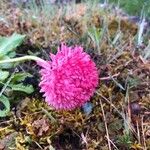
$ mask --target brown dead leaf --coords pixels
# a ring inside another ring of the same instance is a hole
[[[43,118],[41,119],[36,120],[32,123],[33,129],[34,127],[34,132],[37,133],[37,136],[43,136],[43,134],[45,134],[50,128],[49,124],[47,119]]]
[[[27,96],[25,99],[21,101],[17,107],[16,115],[17,117],[21,117],[22,110],[26,107],[31,100],[31,98],[30,100]]]

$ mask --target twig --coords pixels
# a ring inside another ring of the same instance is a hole
[[[120,73],[118,73],[111,76],[112,77],[109,76],[100,78],[100,80],[111,80],[113,76],[114,77],[118,77],[116,76],[120,75]]]
[[[145,136],[144,129],[143,125],[144,127],[143,121],[143,117],[142,115],[141,121],[141,125],[142,131],[143,141],[144,149],[147,150],[146,141]]]
[[[120,115],[124,120],[124,117],[120,111],[113,105],[115,104],[113,104],[105,97],[98,92],[95,93],[98,94],[100,96],[108,103],[116,110],[116,113],[117,111],[119,115],[120,113]]]
[[[112,140],[109,139],[110,143],[114,146],[116,150],[119,150]]]
[[[34,141],[35,144],[42,150],[44,150],[38,142]]]
[[[138,142],[141,144],[140,132],[139,125],[138,121],[136,121],[137,129],[137,134]]]
[[[102,103],[101,99],[100,98],[100,103],[102,111],[104,123],[105,125],[105,127],[107,138],[109,150],[111,150],[111,145],[109,135],[107,124],[105,115]]]
[[[116,111],[124,120],[129,127],[129,124],[126,120],[125,116],[116,108],[114,104],[113,104],[105,97],[98,92],[95,93],[102,97],[105,101],[113,107]],[[136,133],[133,127],[130,126],[130,130],[134,132],[135,133]]]

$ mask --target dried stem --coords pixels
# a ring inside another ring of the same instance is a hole
[[[107,124],[105,115],[102,102],[100,98],[100,103],[102,111],[104,121],[105,127],[107,138],[109,150],[111,150],[111,145],[109,135]]]

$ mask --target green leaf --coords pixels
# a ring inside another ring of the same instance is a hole
[[[116,143],[118,143],[120,145],[125,147],[129,149],[129,147],[131,147],[132,142],[133,144],[132,140],[133,142],[133,138],[131,134],[124,133],[123,135],[119,135],[117,140]]]
[[[139,83],[140,85],[140,79],[138,77],[134,76],[130,77],[129,76],[127,82],[130,88],[132,88],[138,86]]]
[[[0,70],[0,81],[2,81],[6,79],[9,75],[9,72],[8,71],[4,71]]]
[[[7,56],[11,58],[12,58],[16,56],[16,52],[14,51],[10,51],[12,52],[9,52]]]
[[[3,95],[1,95],[0,98],[0,102],[4,105],[4,109],[0,109],[0,117],[4,117],[7,116],[10,111],[10,105],[9,101],[7,97]]]
[[[0,64],[0,68],[3,69],[9,69],[13,67],[15,65],[12,63],[2,63],[4,64]],[[7,56],[5,56],[1,59],[5,60],[6,59],[7,60],[11,58]]]
[[[8,53],[12,51],[18,46],[22,43],[25,37],[25,35],[22,35],[15,33],[11,36],[9,37],[0,37],[0,58],[2,58],[8,54]]]
[[[94,43],[95,41],[97,45],[99,44],[102,33],[101,30],[96,28],[97,27],[93,27],[89,29],[88,34]]]
[[[24,80],[25,80],[26,77],[31,77],[33,76],[29,73],[16,73],[13,78],[12,77],[11,83],[14,84],[18,82],[20,82]]]
[[[14,91],[26,92],[24,93],[30,94],[34,92],[34,89],[32,85],[26,86],[21,83],[17,84],[14,84],[16,85],[10,84],[9,87],[12,87],[10,88]]]
[[[108,127],[109,127],[111,131],[118,131],[123,128],[123,125],[122,120],[117,119],[116,118],[113,122],[108,125]]]

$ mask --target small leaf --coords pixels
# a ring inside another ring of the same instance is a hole
[[[122,120],[117,119],[115,120],[111,123],[109,124],[109,128],[113,131],[119,131],[122,127],[123,129],[123,127],[122,123],[123,125]]]
[[[2,81],[6,79],[9,75],[9,72],[8,71],[4,71],[0,70],[0,81]]]
[[[24,92],[28,94],[30,94],[34,92],[34,89],[32,85],[26,86],[25,86],[21,83],[17,84],[14,84],[16,85],[11,84],[10,83],[9,88],[10,86],[13,91],[19,91]]]
[[[32,77],[32,75],[28,73],[16,73],[11,81],[11,83],[13,83],[14,84],[25,80],[25,78],[30,77]]]
[[[5,56],[10,52],[14,50],[14,49],[22,43],[25,37],[25,35],[22,35],[15,33],[11,36],[9,37],[0,37],[0,58],[1,58]]]
[[[2,110],[0,107],[0,117],[4,117],[7,116],[10,111],[10,105],[9,101],[7,97],[3,95],[0,96],[0,101],[4,106],[4,107]]]
[[[140,79],[137,77],[129,77],[128,79],[128,83],[130,88],[138,86],[139,82],[140,84]]]
[[[99,46],[100,41],[102,34],[101,30],[95,27],[93,27],[89,29],[88,34],[89,36],[96,45]]]

